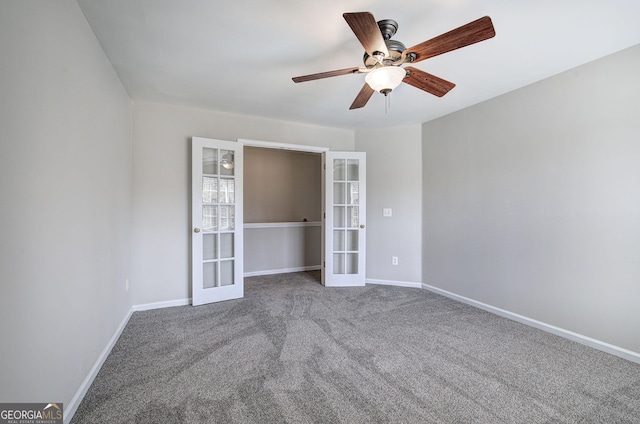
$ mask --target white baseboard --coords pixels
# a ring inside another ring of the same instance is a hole
[[[521,323],[559,336],[599,350],[619,357],[636,363],[640,363],[640,353],[636,352],[620,347],[586,336],[527,317],[480,302],[460,295],[425,284],[421,284],[423,288],[430,291],[461,302],[487,311],[495,314]]]
[[[143,311],[170,307],[191,305],[191,298],[187,298],[185,299],[181,299],[151,303],[135,305],[132,307],[132,311],[136,312],[137,311]]]
[[[261,276],[265,275],[282,274],[287,273],[308,271],[315,270],[320,270],[322,266],[318,265],[312,265],[314,266],[299,267],[287,268],[281,269],[267,270],[248,272],[243,273],[244,277]]]
[[[412,282],[398,281],[388,280],[370,279],[366,279],[366,284],[383,285],[396,286],[405,287],[418,288],[422,288],[422,283]]]
[[[116,330],[104,349],[83,381],[68,405],[65,405],[64,412],[64,423],[69,424],[81,402],[94,380],[112,349],[115,345],[120,336],[127,324],[133,312],[132,308],[124,318]]]
[[[168,301],[145,304],[137,305],[133,306],[122,321],[117,329],[87,375],[69,404],[65,405],[64,414],[64,423],[69,424],[78,407],[114,346],[132,316],[133,312],[164,308],[168,307],[190,305],[192,299],[180,299],[178,300]]]

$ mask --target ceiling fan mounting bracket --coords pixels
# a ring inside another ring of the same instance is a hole
[[[396,33],[398,29],[398,24],[395,20],[389,19],[384,19],[377,22],[380,29],[382,35],[385,40],[388,40],[393,37]]]

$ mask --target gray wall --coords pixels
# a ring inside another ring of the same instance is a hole
[[[321,201],[322,158],[320,154],[267,148],[244,147],[244,223],[292,223],[288,224],[271,225],[266,228],[259,228],[255,225],[244,225],[244,274],[253,275],[295,271],[321,266],[321,230],[320,223],[322,214]]]
[[[320,154],[264,148],[246,147],[244,151],[244,222],[250,223],[288,222],[321,221],[321,192],[322,162]]]
[[[640,45],[423,125],[423,271],[424,283],[500,308],[640,353],[640,87]]]
[[[300,224],[300,226],[293,226],[254,228],[244,228],[244,275],[262,275],[311,269],[319,269],[321,262],[321,225],[308,225]]]
[[[418,283],[422,282],[421,255],[421,206],[422,190],[421,159],[422,155],[421,136],[421,125],[411,125],[398,127],[356,131],[356,150],[367,152],[367,267],[366,276],[368,280],[381,280],[391,282]],[[392,208],[392,217],[382,217],[382,208]],[[397,256],[399,261],[397,266],[392,265],[392,256]]]
[[[233,141],[239,138],[304,145],[328,147],[335,150],[354,150],[354,131],[294,123],[149,102],[135,101],[133,108],[134,170],[132,262],[132,284],[134,305],[188,299],[190,295],[190,141],[192,136],[196,136]]]
[[[62,401],[67,408],[79,387],[131,308],[130,292],[125,292],[125,280],[129,277],[132,176],[131,109],[127,95],[78,6],[74,0],[40,1],[1,1],[0,4],[0,169],[0,231],[2,238],[0,256],[0,377],[0,401],[5,402]]]

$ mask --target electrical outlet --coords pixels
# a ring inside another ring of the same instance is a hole
[[[390,208],[383,208],[383,217],[392,217],[392,209]]]
[[[392,259],[392,265],[398,265],[398,257],[393,256]]]

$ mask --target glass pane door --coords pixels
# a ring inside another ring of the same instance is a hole
[[[325,222],[325,271],[324,281],[325,285],[364,285],[365,279],[365,215],[366,205],[364,201],[365,197],[365,154],[361,152],[327,152],[325,156],[326,173],[325,178],[326,217]]]
[[[242,145],[232,142],[199,138],[192,139],[192,154],[193,158],[192,179],[193,230],[192,243],[193,262],[192,279],[193,301],[194,305],[235,298],[243,297],[242,259]]]

